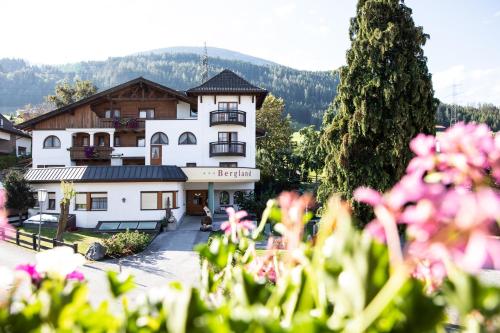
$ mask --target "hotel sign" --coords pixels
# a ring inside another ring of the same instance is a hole
[[[183,167],[182,169],[188,178],[187,182],[256,182],[260,180],[260,170],[252,168],[232,168],[210,167]]]

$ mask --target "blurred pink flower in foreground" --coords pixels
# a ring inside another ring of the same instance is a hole
[[[17,271],[19,271],[24,272],[30,276],[32,283],[36,284],[41,281],[42,277],[40,273],[36,270],[36,266],[35,265],[27,264],[25,265],[19,265],[14,269]]]
[[[85,280],[84,274],[76,270],[66,275],[66,279],[69,280],[73,280],[80,281],[80,282]]]
[[[6,215],[5,209],[6,201],[6,194],[4,189],[0,190],[0,227],[4,227],[7,226],[8,222]]]
[[[241,235],[248,235],[251,230],[255,228],[254,222],[247,220],[241,220],[248,215],[246,211],[240,211],[236,212],[233,207],[227,207],[226,211],[228,215],[228,221],[222,223],[220,228],[226,235],[230,236],[233,242],[237,242]]]
[[[420,134],[410,144],[411,149],[416,155],[409,164],[406,175],[390,190],[384,196],[369,188],[360,188],[355,191],[354,198],[373,207],[376,217],[365,230],[381,241],[387,241],[388,225],[396,223],[407,225],[408,242],[405,246],[405,259],[415,264],[414,276],[425,279],[431,287],[438,285],[445,275],[445,263],[451,261],[470,272],[475,272],[484,267],[500,268],[500,240],[491,236],[491,230],[500,218],[500,193],[497,186],[500,181],[500,135],[495,135],[484,125],[464,124],[460,123],[450,128],[439,137],[440,151],[436,153],[436,137]]]

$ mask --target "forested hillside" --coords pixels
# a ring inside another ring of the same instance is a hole
[[[500,108],[491,104],[483,104],[476,106],[467,106],[444,104],[440,104],[436,117],[437,124],[442,126],[449,127],[452,122],[467,122],[486,123],[494,131],[500,131]],[[455,112],[456,116],[452,116]]]
[[[72,81],[78,78],[90,80],[101,90],[140,76],[160,83],[175,89],[182,90],[201,84],[200,56],[195,54],[158,54],[152,53],[112,58],[102,61],[91,61],[59,66],[31,66],[22,60],[0,59],[0,107],[10,107],[14,109],[29,103],[34,104],[42,102],[44,96],[53,93],[56,83],[66,79]],[[323,112],[333,99],[338,81],[337,75],[329,72],[302,71],[279,65],[271,66],[254,64],[246,62],[216,58],[209,58],[210,76],[215,74],[225,68],[231,69],[256,85],[266,88],[276,96],[283,97],[286,102],[286,111],[296,123],[320,125]]]

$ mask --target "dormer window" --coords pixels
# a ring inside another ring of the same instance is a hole
[[[143,109],[139,110],[139,118],[144,119],[154,119],[155,117],[155,110],[153,109]]]
[[[120,110],[118,109],[109,109],[105,111],[105,118],[110,118],[108,119],[115,118],[120,118],[121,114]]]
[[[238,110],[238,103],[236,102],[219,102],[218,105],[218,110],[221,111],[234,111]]]

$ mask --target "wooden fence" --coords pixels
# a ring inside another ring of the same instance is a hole
[[[34,250],[38,250],[38,234],[34,233],[29,233],[25,232],[12,228],[0,227],[0,240],[5,240],[9,241],[14,242],[18,245],[29,246]],[[63,241],[59,241],[54,238],[50,238],[42,236],[40,238],[40,249],[49,249],[54,248],[58,246],[65,246],[69,247],[73,249],[74,253],[78,253],[78,243],[66,243]]]

